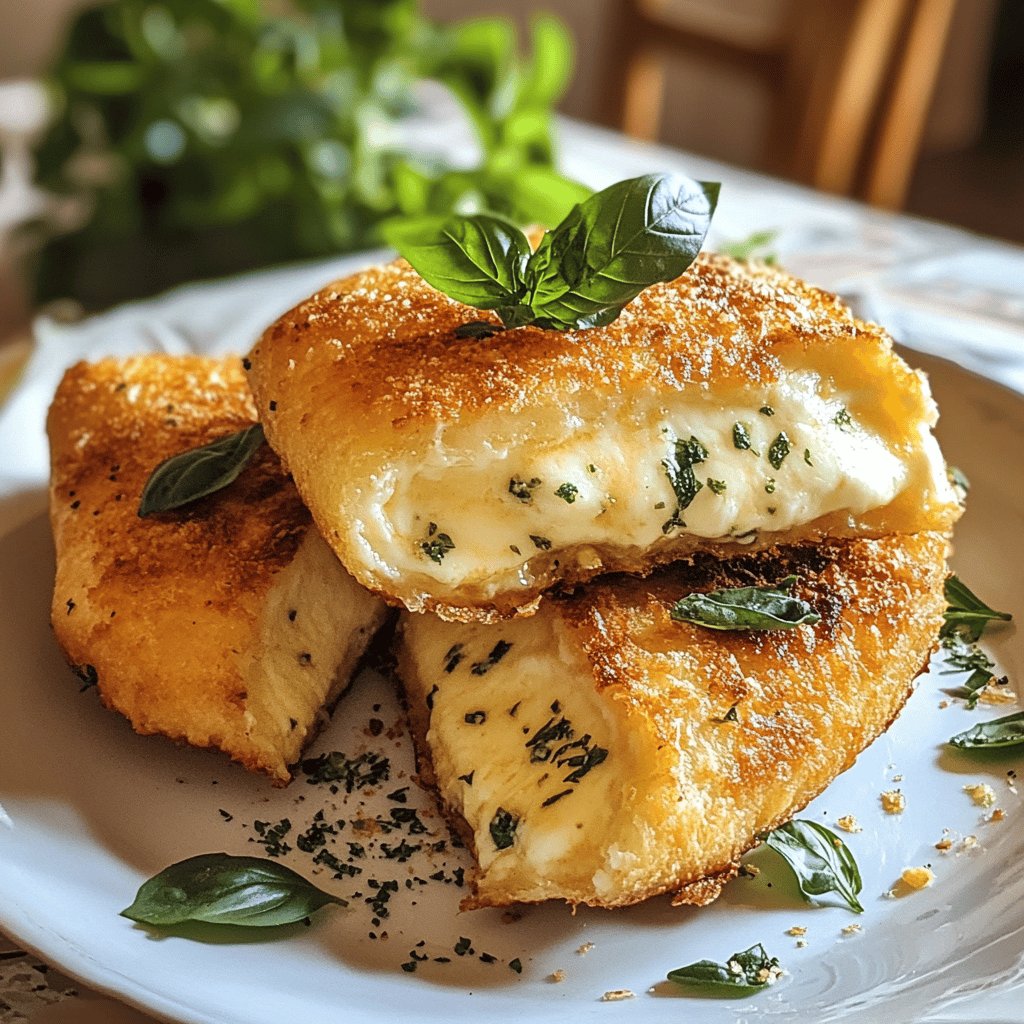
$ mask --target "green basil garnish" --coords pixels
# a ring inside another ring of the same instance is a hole
[[[715,630],[765,630],[788,629],[804,624],[816,624],[821,618],[807,602],[789,595],[789,591],[797,580],[797,576],[788,576],[777,584],[760,587],[740,587],[691,594],[677,602],[670,611],[670,617],[676,621],[684,621]]]
[[[746,238],[720,245],[718,251],[739,261],[749,261],[755,259],[773,266],[777,261],[777,256],[771,248],[778,235],[777,230],[760,230],[752,233]]]
[[[823,903],[823,897],[834,894],[851,909],[862,914],[863,908],[857,898],[862,888],[862,882],[856,862],[845,843],[828,828],[808,820],[795,819],[769,833],[764,840],[767,846],[782,856],[796,877],[801,893],[808,902]]]
[[[496,850],[500,851],[509,848],[513,845],[515,836],[519,821],[512,813],[503,808],[499,807],[495,813],[489,825],[489,831]]]
[[[455,218],[422,217],[393,222],[385,226],[386,238],[428,283],[458,301],[480,309],[494,309],[507,328],[532,324],[557,331],[608,325],[647,286],[678,277],[691,265],[703,244],[718,198],[720,184],[697,182],[677,174],[655,174],[622,181],[578,203],[553,231],[547,232],[534,253],[524,233],[510,222],[487,212]]]
[[[240,431],[218,439],[206,445],[182,452],[163,461],[152,472],[143,490],[137,514],[142,517],[180,507],[223,489],[236,479],[265,440],[262,425],[255,424]]]
[[[345,900],[322,891],[296,872],[273,860],[216,853],[192,857],[168,867],[141,885],[133,903],[120,914],[134,921],[157,926],[169,926],[191,921],[252,927],[267,927],[300,921],[327,904],[347,905]]]
[[[967,730],[955,735],[948,741],[950,745],[964,750],[1001,748],[1024,744],[1024,712],[1018,712],[1005,717],[978,724]]]
[[[727,997],[752,993],[763,989],[776,981],[782,972],[777,958],[769,957],[762,944],[757,944],[744,951],[733,954],[724,965],[708,960],[702,960],[669,972],[667,976],[668,980],[685,987],[698,987],[710,993]]]
[[[945,596],[948,606],[944,614],[945,621],[941,633],[944,638],[955,634],[968,642],[977,642],[990,621],[1011,621],[1012,614],[994,610],[979,599],[956,575],[952,573],[945,583]]]

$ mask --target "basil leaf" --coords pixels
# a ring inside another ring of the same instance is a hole
[[[296,872],[273,860],[216,853],[196,856],[170,866],[144,883],[130,906],[121,912],[122,916],[145,924],[165,926],[191,921],[259,927],[267,927],[300,921],[327,904],[347,905],[346,901],[319,889]]]
[[[974,642],[979,639],[989,622],[994,620],[1011,621],[1012,614],[993,610],[982,601],[953,573],[945,582],[945,596],[948,606],[944,615],[945,622],[940,635],[946,637],[957,635],[964,639]]]
[[[760,587],[740,587],[691,594],[677,602],[670,611],[670,617],[676,621],[684,621],[716,630],[765,630],[788,629],[804,624],[816,624],[821,618],[807,602],[789,595],[789,591],[797,580],[797,576],[788,576],[777,584]]]
[[[863,908],[856,897],[862,890],[862,882],[856,862],[845,843],[829,829],[812,821],[796,819],[770,832],[764,840],[767,846],[781,855],[796,876],[801,893],[808,902],[822,903],[824,897],[834,893],[840,900],[857,913],[863,913]]]
[[[769,957],[762,944],[757,944],[742,952],[734,953],[724,965],[706,959],[671,971],[667,975],[668,980],[685,987],[699,987],[711,993],[725,997],[752,993],[763,989],[776,981],[782,972],[777,958]]]
[[[718,198],[720,184],[695,181],[678,174],[659,174],[626,180],[606,188],[575,207],[556,229],[545,236],[529,264],[530,304],[539,325],[562,330],[606,325],[616,319],[623,307],[649,285],[678,277],[690,266],[702,247]]]
[[[254,425],[200,447],[188,450],[164,460],[152,472],[143,490],[137,514],[142,517],[180,507],[225,488],[236,479],[265,440],[262,425]]]
[[[970,673],[961,688],[968,709],[974,709],[983,690],[995,676],[993,671],[995,664],[978,646],[963,639],[959,634],[953,633],[942,638],[941,643],[946,652],[946,662],[950,667],[943,669],[941,674]]]
[[[718,251],[739,261],[749,261],[755,259],[773,266],[777,261],[777,255],[770,250],[778,235],[778,231],[774,230],[753,231],[747,238],[719,245]]]
[[[1024,712],[1018,712],[1005,717],[978,724],[963,732],[955,735],[948,741],[950,745],[964,750],[981,749],[991,749],[1014,746],[1024,744]]]
[[[520,305],[524,288],[523,272],[531,252],[529,242],[521,230],[511,223],[493,214],[480,213],[469,216],[452,218],[426,217],[393,221],[384,226],[385,238],[429,284],[460,302],[481,309],[504,309]]]

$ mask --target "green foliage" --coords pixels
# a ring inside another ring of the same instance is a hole
[[[40,185],[55,192],[87,198],[92,211],[87,224],[48,243],[38,269],[39,299],[71,294],[93,307],[176,283],[288,260],[323,257],[380,242],[378,224],[393,215],[490,209],[517,219],[557,220],[588,191],[553,172],[550,116],[571,67],[571,44],[559,22],[545,17],[533,22],[530,57],[521,58],[514,28],[502,19],[482,18],[442,27],[422,17],[414,0],[293,0],[287,5],[247,0],[118,0],[80,14],[49,80],[57,115],[38,152]],[[425,79],[438,79],[456,95],[479,138],[483,161],[472,171],[421,165],[402,148],[399,128],[415,108],[416,86]]]

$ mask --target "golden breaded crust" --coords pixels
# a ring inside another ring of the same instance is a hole
[[[842,301],[774,268],[703,253],[683,277],[644,290],[609,327],[564,333],[525,326],[480,340],[456,338],[455,326],[493,316],[457,303],[428,285],[402,259],[329,285],[269,326],[251,354],[250,382],[268,439],[288,466],[325,539],[360,582],[392,603],[459,621],[490,621],[535,611],[541,593],[555,585],[571,586],[607,572],[640,573],[703,549],[731,555],[736,544],[683,531],[640,546],[586,543],[538,551],[511,538],[501,548],[507,558],[511,542],[524,551],[523,561],[447,585],[428,561],[400,566],[393,560],[396,544],[385,542],[364,525],[381,517],[367,508],[367,496],[395,466],[432,462],[449,446],[455,467],[486,445],[467,433],[474,422],[495,451],[511,445],[513,434],[560,438],[568,423],[592,422],[609,403],[634,396],[713,393],[775,384],[810,351],[822,377],[879,381],[878,426],[894,451],[918,460],[916,482],[886,506],[855,515],[842,508],[790,529],[780,527],[755,539],[753,548],[842,536],[949,529],[959,513],[956,504],[921,481],[919,424],[935,416],[925,382],[893,353],[891,339],[880,327],[857,320]],[[386,532],[412,559],[418,547],[389,523]],[[423,542],[430,520],[446,528],[439,511],[423,508]],[[481,486],[479,515],[488,518],[500,493],[485,500]],[[505,478],[528,469],[511,463]]]
[[[165,458],[251,425],[255,415],[238,359],[150,356],[72,366],[59,386],[48,416],[51,457],[50,510],[58,560],[52,614],[54,632],[70,663],[97,687],[103,703],[127,716],[138,733],[158,733],[198,746],[218,747],[250,769],[266,772],[281,783],[289,780],[288,762],[317,727],[304,708],[291,736],[279,736],[271,726],[264,696],[258,710],[250,693],[264,660],[267,603],[275,582],[286,580],[301,548],[321,545],[307,511],[272,450],[263,445],[241,476],[226,489],[182,509],[141,519],[137,514],[141,492],[153,468]]]
[[[624,906],[667,892],[680,902],[704,904],[714,898],[759,834],[783,823],[826,787],[897,716],[935,645],[944,607],[946,537],[930,533],[907,537],[829,542],[818,547],[781,549],[722,562],[707,558],[663,568],[646,579],[607,577],[570,596],[545,602],[535,617],[491,627],[432,625],[429,616],[403,616],[398,659],[424,778],[438,788],[444,807],[470,837],[481,867],[468,908],[555,899],[606,907]],[[685,593],[775,582],[792,572],[800,577],[795,591],[822,615],[819,624],[786,631],[721,632],[671,620],[669,610]],[[587,728],[587,740],[608,750],[607,757],[576,784],[540,776],[540,769],[554,773],[554,760],[531,766],[528,737],[549,712],[547,701],[559,702],[549,710]],[[487,827],[498,805],[521,820],[511,849],[495,852]],[[500,638],[511,648],[483,677],[459,676]],[[483,724],[461,723],[463,710],[478,706],[489,714]],[[540,801],[564,787],[572,791],[548,806]],[[453,645],[461,643],[459,663],[448,672]]]

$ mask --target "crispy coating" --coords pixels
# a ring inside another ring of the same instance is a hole
[[[269,441],[288,466],[325,539],[359,581],[392,603],[459,621],[490,621],[535,611],[541,593],[556,585],[567,587],[607,572],[641,573],[701,549],[730,554],[736,546],[682,531],[648,544],[562,545],[535,551],[527,540],[522,561],[450,583],[417,551],[421,545],[395,525],[374,533],[388,500],[389,474],[407,477],[419,466],[446,458],[457,468],[476,452],[560,437],[569,423],[592,423],[610,407],[648,395],[655,410],[660,396],[723,394],[778,383],[810,353],[823,380],[878,380],[878,401],[869,404],[892,451],[920,463],[921,426],[935,415],[924,380],[893,354],[891,339],[880,327],[857,320],[840,300],[773,268],[704,253],[682,278],[646,289],[610,327],[562,333],[527,326],[481,339],[458,339],[453,332],[460,323],[495,317],[459,304],[429,286],[402,259],[329,285],[269,326],[251,354],[250,382]],[[841,510],[790,530],[764,531],[752,547],[812,541],[824,536],[875,535],[950,527],[960,511],[945,490],[936,491],[919,466],[915,483],[887,506],[856,516]],[[501,492],[487,497],[478,491],[480,521],[500,508]],[[442,514],[423,507],[422,531]],[[395,547],[409,547],[408,562],[396,562]],[[623,420],[633,416],[632,406],[623,405]],[[443,502],[445,476],[435,489]]]
[[[555,899],[606,907],[624,906],[667,892],[678,902],[705,904],[716,897],[758,835],[787,821],[852,762],[897,716],[934,647],[944,608],[946,537],[936,533],[908,537],[834,541],[815,547],[781,549],[724,561],[703,557],[661,569],[645,579],[607,576],[570,596],[546,601],[536,616],[494,626],[444,624],[429,616],[403,615],[397,667],[405,686],[424,779],[438,789],[443,805],[469,838],[480,865],[468,908]],[[774,582],[792,573],[800,578],[794,593],[813,604],[822,621],[787,631],[723,632],[671,620],[669,610],[685,593]],[[575,784],[540,775],[554,772],[555,756],[538,765],[528,737],[548,712],[586,727],[587,741],[607,749],[607,757]],[[498,806],[519,820],[514,843],[498,851],[487,828]],[[501,637],[511,648],[483,678],[463,671]],[[460,700],[488,711],[483,724],[463,724]]]
[[[241,476],[226,489],[179,510],[142,519],[136,514],[142,489],[153,468],[164,458],[251,425],[255,414],[238,359],[154,356],[74,365],[64,376],[49,412],[48,427],[51,449],[50,511],[58,559],[51,623],[69,662],[87,682],[95,683],[104,704],[124,714],[139,734],[160,733],[196,746],[220,748],[247,767],[284,783],[303,743],[316,732],[319,707],[313,684],[289,715],[286,694],[278,704],[266,677],[268,617],[276,587],[299,567],[298,553],[315,560],[317,546],[326,552],[295,489],[273,452],[263,445]],[[368,634],[347,651],[333,637],[321,646],[323,657],[351,668],[383,609],[337,566],[340,586],[366,602],[367,614],[356,617]],[[336,561],[328,555],[326,572],[335,572]]]

